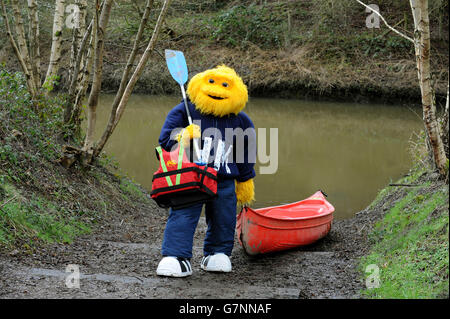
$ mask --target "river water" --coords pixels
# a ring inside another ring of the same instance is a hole
[[[255,191],[256,195],[255,208],[277,205],[302,200],[320,189],[328,193],[328,199],[336,208],[335,219],[349,218],[366,207],[386,184],[397,179],[407,172],[412,163],[408,148],[408,140],[423,127],[420,117],[420,109],[389,105],[319,102],[296,100],[260,98],[251,98],[244,111],[249,115],[257,128],[266,128],[266,138],[269,143],[269,128],[278,128],[278,165],[275,174],[260,174],[260,166],[268,166],[258,162],[256,166]],[[151,191],[152,176],[158,165],[154,150],[165,118],[170,109],[180,102],[180,97],[133,95],[121,120],[104,150],[119,163],[122,171],[146,188]],[[101,95],[98,110],[97,137],[105,127],[114,95]],[[259,134],[258,138],[265,137]]]

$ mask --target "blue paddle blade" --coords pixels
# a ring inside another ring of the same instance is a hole
[[[165,49],[165,55],[166,61],[169,71],[171,75],[180,85],[184,85],[188,79],[188,71],[186,61],[183,52],[179,51]]]

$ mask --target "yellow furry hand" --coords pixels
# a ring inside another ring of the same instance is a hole
[[[244,182],[240,182],[236,181],[236,189],[235,189],[237,200],[237,204],[242,206],[246,205],[250,205],[254,200],[254,183],[253,179],[250,179]]]
[[[183,145],[183,146],[187,146],[192,138],[200,138],[201,136],[201,131],[199,126],[194,124],[192,124],[188,126],[178,134],[177,134],[176,138],[179,143],[181,138]]]

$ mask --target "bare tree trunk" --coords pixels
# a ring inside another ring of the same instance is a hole
[[[149,15],[153,4],[154,0],[147,0],[145,10],[142,16],[140,25],[137,33],[135,39],[133,47],[128,59],[127,64],[123,73],[118,92],[117,92],[111,108],[110,118],[106,128],[100,140],[95,149],[94,157],[98,156],[104,147],[107,141],[112,133],[115,121],[117,108],[120,102],[127,85],[129,79],[129,75],[134,64],[139,47],[140,42],[142,38],[143,32],[147,24]]]
[[[85,66],[81,64],[85,64],[90,63],[86,60],[88,59],[82,60],[85,55],[87,46],[88,39],[92,33],[93,22],[91,22],[82,39],[79,47],[74,56],[75,61],[71,62],[72,66],[72,74],[69,85],[69,91],[64,112],[64,121],[66,124],[71,123],[71,119],[74,119],[72,114],[75,107],[75,103],[78,91],[77,92],[77,88],[81,91],[87,84],[83,78],[80,74],[86,74],[82,72]],[[78,86],[81,84],[83,87]]]
[[[78,5],[79,9],[79,30],[78,32],[80,37],[77,42],[79,46],[81,46],[81,42],[86,31],[87,6],[87,0],[76,0],[76,4]],[[86,60],[87,59],[83,58],[81,60],[80,69],[84,69],[84,64]],[[83,74],[79,72],[78,77],[78,82],[82,81]],[[85,57],[86,51],[82,51],[83,57]]]
[[[13,9],[15,22],[15,26],[17,41],[22,57],[24,60],[27,66],[28,70],[31,70],[31,67],[29,53],[26,41],[26,38],[24,28],[23,20],[19,5],[17,1],[18,0],[11,0],[11,4]]]
[[[18,59],[21,66],[22,70],[26,77],[27,85],[29,91],[33,100],[37,94],[37,90],[35,86],[35,83],[32,76],[31,71],[28,67],[26,62],[22,55],[18,44],[14,38],[7,14],[5,5],[3,0],[0,0],[2,11],[3,18],[5,25],[8,38],[13,49],[17,59]]]
[[[96,18],[96,35],[94,61],[94,70],[92,86],[88,101],[88,111],[86,137],[84,142],[83,151],[89,155],[91,155],[94,142],[94,136],[96,120],[96,111],[98,103],[98,98],[101,88],[103,65],[103,58],[104,38],[108,22],[113,0],[105,0],[101,13],[100,18]],[[86,161],[91,162],[90,158]]]
[[[31,65],[29,52],[28,50],[24,28],[23,20],[19,5],[17,0],[11,0],[11,5],[13,9],[15,24],[15,28],[17,41],[17,45],[22,59],[26,67],[29,78],[29,82],[30,92],[33,100],[37,94],[37,90],[36,83]]]
[[[151,38],[146,49],[139,62],[125,90],[117,109],[115,119],[114,125],[112,129],[113,131],[120,120],[121,116],[122,116],[126,106],[129,98],[136,83],[142,73],[151,53],[154,49],[158,36],[169,6],[172,0],[165,0],[156,24]]]
[[[80,79],[76,85],[76,96],[74,101],[72,113],[70,121],[72,123],[79,129],[81,119],[80,118],[82,101],[85,98],[88,87],[88,83],[92,69],[93,62],[94,56],[94,52],[95,38],[94,31],[91,31],[91,35],[89,45],[87,52],[83,69],[81,73]]]
[[[106,15],[109,10],[113,0],[105,0],[104,5],[98,26],[98,32],[95,31],[97,23],[94,22],[92,37],[97,36],[94,42],[94,67],[93,82],[88,103],[88,120],[86,133],[86,137],[83,148],[79,149],[65,145],[63,148],[63,155],[58,161],[65,167],[70,167],[78,158],[83,165],[89,165],[100,153],[106,142],[111,135],[118,123],[123,113],[130,95],[148,60],[154,48],[171,0],[165,0],[154,29],[146,49],[128,83],[127,80],[131,71],[139,47],[139,43],[148,18],[153,0],[148,0],[135,41],[122,77],[121,85],[112,106],[112,113],[108,124],[99,143],[95,144],[93,137],[95,126],[97,101],[101,86],[103,43],[104,30],[107,22]],[[95,18],[96,22],[99,19]]]
[[[448,166],[449,150],[449,101],[450,97],[449,92],[449,83],[448,81],[447,92],[447,96],[445,109],[444,113],[443,130],[443,138],[444,146],[447,158],[447,164],[446,166],[447,170],[445,182],[448,184],[449,183],[450,171]]]
[[[449,92],[449,84],[448,82],[447,91],[447,96],[446,103],[444,111],[441,129],[442,131],[442,138],[444,146],[444,150],[447,157],[448,159],[449,155],[449,97],[450,99]]]
[[[87,72],[83,72],[85,66],[88,62],[87,49],[87,43],[92,31],[93,21],[89,24],[87,31],[86,27],[87,0],[76,0],[75,3],[78,7],[78,14],[76,23],[73,30],[71,53],[68,97],[66,101],[64,112],[64,124],[75,124],[75,126],[69,125],[68,128],[73,132],[65,132],[65,134],[78,133],[74,131],[79,131],[78,124],[79,121],[74,121],[73,112],[77,108],[75,103],[78,92],[84,90],[80,85],[82,84],[87,86],[87,81],[83,81],[86,73]]]
[[[65,0],[55,0],[55,10],[53,23],[52,38],[52,42],[50,58],[49,64],[46,75],[45,82],[50,85],[53,85],[56,75],[58,74],[61,55],[62,31],[64,19],[65,7]]]
[[[70,71],[69,78],[69,83],[71,83],[72,79],[75,69],[75,64],[77,60],[77,56],[86,31],[86,20],[87,0],[76,0],[75,4],[78,8],[78,12],[75,25],[73,29],[70,64],[69,73]],[[79,68],[83,70],[84,63],[83,65],[84,60],[81,58]],[[82,53],[85,54],[84,50]]]
[[[70,118],[67,123],[74,125],[75,129],[75,134],[78,134],[80,132],[82,103],[86,96],[87,88],[88,90],[90,76],[92,69],[94,57],[94,53],[95,39],[96,33],[94,29],[94,18],[90,25],[90,38],[89,43],[84,61],[84,65],[82,70],[80,69],[79,80],[76,81],[75,86],[75,96],[73,104],[71,107],[71,111]]]
[[[423,113],[423,118],[426,130],[434,160],[434,164],[443,178],[446,174],[445,167],[447,159],[445,154],[439,126],[436,115],[436,108],[434,94],[431,81],[430,54],[430,33],[428,7],[428,0],[410,0],[415,25],[414,40],[419,81],[421,90]]]
[[[34,76],[35,84],[36,88],[41,88],[40,71],[40,61],[41,63],[40,54],[39,31],[39,20],[37,8],[37,0],[28,0],[28,6],[29,28],[29,38],[31,59],[32,69]]]

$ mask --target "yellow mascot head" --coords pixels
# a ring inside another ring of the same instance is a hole
[[[190,99],[201,113],[206,114],[211,114],[215,116],[221,117],[232,113],[237,114],[244,108],[248,100],[248,95],[247,88],[238,74],[232,69],[224,65],[220,65],[215,68],[207,70],[194,76],[190,81],[187,88],[187,93]]]

